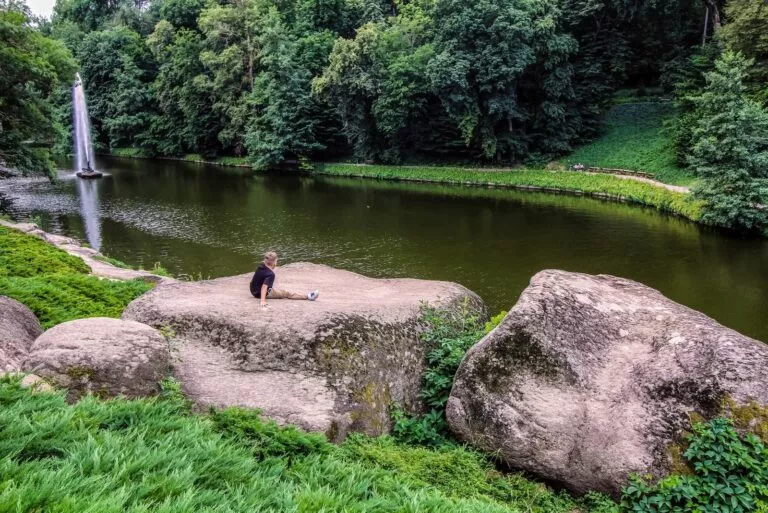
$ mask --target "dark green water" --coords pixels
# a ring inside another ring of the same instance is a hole
[[[624,276],[661,290],[668,297],[708,314],[727,326],[768,342],[768,242],[734,238],[649,209],[576,197],[488,189],[409,184],[349,179],[251,175],[237,170],[166,161],[108,159],[97,163],[110,176],[87,185],[63,172],[61,181],[53,186],[44,180],[0,181],[0,206],[17,218],[39,217],[45,229],[87,240],[110,256],[148,269],[157,261],[173,272],[211,278],[249,272],[267,248],[279,251],[282,263],[310,260],[376,277],[411,277],[456,281],[479,293],[494,311],[512,307],[534,273],[549,268]]]

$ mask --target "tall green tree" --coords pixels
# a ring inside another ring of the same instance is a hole
[[[87,96],[89,111],[93,120],[94,142],[106,148],[113,148],[130,144],[134,136],[148,129],[152,107],[149,89],[153,76],[151,72],[153,65],[152,57],[140,35],[127,27],[120,25],[113,28],[89,33],[80,46],[78,51],[84,87]]]
[[[693,131],[693,144],[689,162],[701,179],[701,184],[695,191],[695,196],[707,202],[702,221],[746,232],[765,230],[768,226],[768,131],[768,113],[757,103],[748,98],[744,86],[744,81],[751,63],[740,54],[727,51],[715,64],[716,70],[706,75],[707,84],[702,94],[694,99],[700,118]]]
[[[296,43],[282,22],[278,10],[272,7],[263,20],[259,39],[261,71],[256,78],[250,100],[254,111],[245,136],[245,143],[254,165],[260,169],[278,164],[287,159],[300,159],[310,157],[312,153],[324,147],[315,140],[316,119],[313,115],[313,101],[311,97],[311,75],[299,62],[296,55]]]
[[[0,83],[0,161],[26,172],[52,173],[50,150],[63,128],[55,124],[55,108],[53,97],[62,85],[66,88],[74,76],[75,63],[70,53],[62,43],[43,36],[30,22],[29,13],[25,5],[0,0]]]
[[[151,87],[152,95],[156,106],[147,135],[140,145],[154,153],[173,156],[189,153],[199,153],[213,157],[223,149],[218,138],[224,121],[214,112],[210,92],[210,79],[200,57],[205,47],[200,33],[186,28],[176,29],[167,20],[162,20],[147,39],[147,43],[157,63],[158,73]]]
[[[576,133],[566,106],[574,99],[573,72],[568,59],[577,51],[577,44],[573,37],[562,30],[561,13],[555,1],[545,0],[534,2],[515,0],[468,2],[461,0],[441,0],[435,10],[435,57],[427,67],[434,93],[441,98],[446,109],[460,129],[465,142],[479,157],[508,162],[523,159],[532,152],[550,154],[567,150]]]
[[[748,71],[748,76],[745,82],[751,94],[759,101],[768,107],[768,4],[763,0],[729,0],[725,10],[726,22],[720,30],[718,34],[729,50],[740,52],[746,57],[755,61]]]

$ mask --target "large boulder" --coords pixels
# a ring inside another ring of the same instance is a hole
[[[0,373],[19,371],[22,363],[35,339],[42,333],[41,325],[32,311],[21,303],[5,296],[0,296]]]
[[[458,284],[410,279],[374,279],[320,265],[294,264],[277,269],[277,288],[303,292],[321,289],[319,301],[270,300],[267,310],[248,292],[251,274],[194,283],[163,284],[131,303],[122,317],[140,321],[175,335],[178,352],[173,371],[188,396],[201,406],[236,406],[258,408],[279,422],[296,424],[308,430],[324,432],[333,440],[340,440],[350,429],[375,435],[387,432],[390,427],[389,407],[395,405],[408,411],[420,410],[419,392],[424,362],[421,314],[422,302],[445,308],[459,308],[466,300],[470,309],[484,314],[484,305],[478,296]]]
[[[537,274],[503,322],[468,352],[457,373],[446,411],[451,428],[461,439],[500,456],[511,467],[527,471],[580,492],[597,489],[617,496],[631,472],[664,476],[670,468],[669,446],[678,440],[682,430],[690,427],[689,416],[693,411],[707,418],[717,415],[726,396],[740,402],[768,403],[768,346],[726,328],[706,316],[667,299],[658,292],[635,282],[610,276],[595,276],[557,271],[545,271]]]
[[[151,395],[159,391],[159,382],[169,375],[170,357],[168,342],[157,330],[138,322],[107,318],[89,318],[62,323],[48,330],[35,341],[27,358],[23,364],[24,369],[69,390],[69,399],[76,399],[86,393],[93,393],[103,397],[120,395],[131,398]]]

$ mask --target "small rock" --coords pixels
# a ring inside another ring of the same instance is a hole
[[[69,389],[69,399],[76,399],[86,393],[94,393],[101,396],[113,396],[140,397],[154,394],[159,391],[159,382],[169,374],[170,356],[167,342],[161,334],[149,326],[137,322],[106,318],[91,318],[72,321],[55,326],[39,337],[34,343],[22,368],[54,382],[58,386]]]
[[[42,329],[38,320],[32,311],[20,302],[5,296],[0,296],[0,371],[12,372],[21,370],[21,363],[26,356],[35,339],[42,334]]]

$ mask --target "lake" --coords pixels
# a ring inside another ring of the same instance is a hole
[[[553,268],[596,274],[611,274],[637,280],[659,290],[672,299],[707,314],[727,326],[768,342],[768,241],[742,239],[646,208],[573,196],[481,188],[415,184],[358,179],[254,174],[247,170],[164,160],[99,159],[96,167],[108,175],[92,183],[76,179],[70,171],[62,171],[56,184],[40,178],[0,181],[0,208],[16,219],[37,219],[45,230],[82,239],[109,256],[148,269],[158,262],[175,274],[185,274],[197,279],[251,272],[267,249],[277,250],[283,263],[312,261],[376,277],[404,277],[456,281],[479,293],[494,312],[511,308],[536,271]]]

